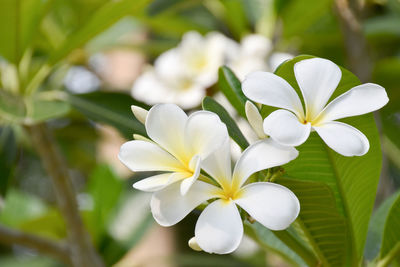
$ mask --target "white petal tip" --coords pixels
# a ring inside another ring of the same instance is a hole
[[[148,113],[148,111],[140,107],[135,105],[131,105],[131,108],[132,112],[137,119],[143,124],[145,124]]]
[[[195,238],[196,237],[192,237],[188,242],[188,246],[192,249],[196,251],[202,251],[202,250],[198,244]]]

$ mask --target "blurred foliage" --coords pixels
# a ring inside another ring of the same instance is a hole
[[[97,248],[107,265],[115,264],[140,241],[153,222],[148,210],[128,230],[124,239],[120,239],[110,230],[126,211],[126,206],[131,200],[140,201],[140,196],[131,187],[132,180],[122,178],[116,170],[118,166],[106,165],[97,158],[103,124],[114,126],[125,139],[132,139],[132,133],[146,135],[144,128],[131,114],[130,105],[147,106],[131,98],[127,92],[116,92],[91,62],[96,55],[116,50],[140,52],[151,62],[162,52],[176,45],[185,32],[192,30],[201,32],[218,31],[238,41],[248,33],[256,32],[271,37],[275,50],[328,58],[343,66],[348,66],[348,56],[345,50],[343,33],[333,0],[312,1],[308,0],[122,0],[118,1],[96,0],[0,0],[0,224],[55,240],[66,239],[65,224],[56,206],[50,183],[31,147],[29,139],[21,126],[44,122],[50,126],[67,160],[80,201],[80,210]],[[400,2],[396,0],[363,2],[362,31],[368,43],[372,66],[371,81],[385,86],[391,102],[374,116],[379,126],[384,154],[384,169],[382,177],[388,192],[381,199],[387,198],[374,213],[369,225],[368,236],[364,253],[366,260],[371,261],[377,257],[384,258],[395,244],[392,238],[398,226],[398,193],[389,197],[400,184],[400,78]],[[329,186],[313,181],[302,181],[320,189],[321,194],[310,200],[298,193],[303,208],[319,215],[325,209],[330,211],[324,222],[332,225],[332,231],[339,231],[352,236],[355,255],[359,257],[363,249],[363,233],[367,231],[368,217],[373,205],[376,184],[359,176],[348,185],[349,191],[342,192],[333,185],[333,180],[325,181]],[[264,266],[266,255],[259,251],[245,257],[235,256],[230,257],[200,254],[187,254],[178,252],[172,261],[180,266]],[[305,266],[304,262],[276,235],[257,224],[246,224],[250,236],[253,230],[260,237],[256,242],[270,253],[279,255],[293,265]],[[26,249],[0,247],[0,266],[60,266],[56,262]],[[80,94],[68,91],[64,82],[70,66],[83,66],[101,80],[99,91]],[[240,83],[228,68],[220,68],[218,87],[243,117],[245,97],[240,92]],[[222,106],[210,97],[202,101],[204,109],[218,112],[235,141],[244,149],[248,143],[234,121]],[[371,123],[372,117],[368,115],[351,122],[369,136],[371,147],[379,147],[377,133]],[[357,172],[378,172],[379,151],[373,151],[364,162],[353,162]],[[308,221],[306,215],[300,217],[304,225],[297,225],[288,232],[301,242],[306,234],[321,226]],[[346,226],[341,225],[345,209],[332,209],[332,195],[337,206],[347,205],[355,213]],[[320,177],[301,177],[302,166],[290,166],[288,176],[321,181]],[[317,231],[315,235],[315,245],[328,260],[333,251],[319,246],[323,239],[317,239]],[[308,201],[320,201],[323,205],[317,209],[307,205]],[[340,251],[334,251],[340,263],[345,260]],[[281,68],[277,74],[285,76],[293,75]],[[345,72],[351,85],[359,82]],[[294,191],[303,185],[286,183]],[[365,203],[355,198],[358,194],[368,199]],[[386,249],[381,256],[378,251],[382,244]],[[314,137],[308,145],[319,145]],[[339,165],[341,158],[335,158]]]

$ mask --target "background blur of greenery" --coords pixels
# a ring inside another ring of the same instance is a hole
[[[129,94],[132,84],[146,62],[151,62],[162,52],[175,46],[186,31],[195,30],[200,32],[219,31],[238,41],[247,34],[257,32],[272,38],[276,50],[299,54],[309,54],[330,59],[356,73],[363,80],[378,83],[386,88],[391,102],[375,116],[381,132],[384,161],[376,207],[400,186],[400,77],[400,0],[358,1],[350,4],[361,20],[360,36],[352,37],[340,14],[340,4],[347,1],[313,0],[127,0],[114,1],[96,0],[0,0],[0,140],[0,223],[5,226],[54,240],[66,239],[66,226],[57,206],[55,194],[28,133],[22,126],[45,122],[51,130],[66,159],[84,222],[93,239],[95,247],[107,265],[136,266],[258,266],[283,264],[274,253],[265,253],[256,249],[227,256],[218,256],[192,252],[186,245],[193,232],[195,216],[186,219],[174,227],[167,229],[156,226],[149,212],[148,196],[132,189],[131,185],[139,176],[132,176],[116,159],[119,147],[134,131],[144,135],[142,126],[132,117],[130,104],[144,105],[133,100]],[[21,246],[2,244],[0,248],[0,266],[61,266],[57,260]],[[73,81],[83,76],[73,76],[70,68],[91,73],[86,80],[77,82],[96,92],[77,94]],[[357,64],[354,51],[360,51],[363,65]],[[366,49],[356,46],[364,41],[368,44]]]

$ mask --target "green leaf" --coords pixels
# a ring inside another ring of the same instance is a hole
[[[223,18],[225,23],[226,23],[234,37],[239,40],[241,39],[242,35],[246,33],[248,26],[248,20],[246,16],[245,10],[244,1],[240,0],[223,0],[221,2],[225,8],[225,10]]]
[[[219,88],[223,93],[232,105],[242,117],[246,118],[245,108],[245,104],[247,100],[243,93],[241,89],[241,83],[229,67],[224,66],[219,69],[218,75],[219,74],[218,84]]]
[[[31,120],[36,123],[64,116],[70,111],[70,106],[68,102],[60,101],[55,100],[51,101],[34,98],[30,104],[32,108],[27,110],[31,112],[31,114],[28,113],[27,119]]]
[[[400,254],[400,233],[399,229],[400,221],[400,194],[396,194],[396,197],[391,206],[389,210],[385,224],[380,254],[378,258],[383,259],[386,257],[393,257]]]
[[[19,62],[25,50],[31,43],[33,38],[37,33],[37,29],[42,18],[43,18],[46,6],[52,1],[42,0],[2,0],[0,3],[0,35],[4,41],[0,42],[0,55],[15,64]]]
[[[204,110],[207,110],[215,113],[220,117],[221,121],[225,123],[227,127],[229,134],[234,141],[244,150],[245,149],[249,146],[249,144],[245,137],[243,135],[233,119],[231,118],[229,114],[222,105],[221,105],[212,98],[210,97],[205,97],[203,100],[202,105]]]
[[[371,261],[378,256],[380,250],[385,224],[385,220],[387,219],[389,211],[393,206],[394,202],[397,200],[400,195],[400,191],[397,192],[385,200],[374,213],[370,221],[364,254],[365,259]]]
[[[116,205],[120,197],[123,185],[121,178],[117,177],[113,171],[106,165],[99,165],[94,169],[89,178],[88,191],[91,195],[93,199],[94,206],[89,216],[89,227],[98,239],[103,233],[104,235],[107,228],[112,212]]]
[[[336,207],[336,202],[332,190],[326,184],[319,182],[302,181],[285,178],[280,178],[276,182],[290,189],[298,198],[300,202],[301,210],[296,222],[304,238],[310,242],[312,247],[324,266],[344,266],[347,237],[346,233],[347,229],[345,218],[341,215]]]
[[[137,102],[130,96],[128,94],[111,92],[94,92],[92,93],[77,95],[69,95],[68,100],[70,104],[90,119],[99,122],[109,124],[117,128],[122,133],[125,138],[132,139],[132,134],[136,133],[145,136],[147,136],[144,125],[141,124],[132,114],[130,106],[133,105],[137,105],[144,106]]]
[[[51,66],[70,54],[69,53],[75,49],[83,46],[87,42],[97,35],[118,21],[118,20],[127,15],[133,15],[141,12],[149,1],[150,0],[138,0],[134,1],[128,0],[122,0],[118,1],[106,1],[104,5],[97,9],[82,27],[80,27],[78,31],[72,33],[66,39],[59,49],[56,50],[51,56],[49,62]]]
[[[250,237],[262,248],[267,251],[271,251],[281,256],[289,262],[294,266],[299,266],[303,267],[308,266],[307,265],[300,256],[296,254],[293,249],[288,246],[281,240],[270,230],[257,222],[250,224],[247,221],[244,225],[245,233]]]
[[[0,90],[0,118],[1,118],[9,122],[22,122],[26,112],[25,104],[21,98],[6,91],[2,90]]]
[[[381,154],[378,131],[372,114],[368,114],[340,120],[351,125],[358,129],[367,136],[370,144],[369,152],[365,155],[361,157],[345,157],[335,152],[328,147],[314,131],[305,143],[297,148],[300,152],[298,158],[286,165],[285,169],[288,176],[301,180],[324,182],[330,187],[335,196],[337,209],[346,219],[346,223],[348,226],[347,258],[352,262],[348,264],[357,264],[361,257],[365,242],[368,226],[369,219],[373,208],[377,186],[381,168]],[[281,65],[276,74],[282,77],[290,83],[295,89],[300,96],[300,90],[296,82],[293,70],[294,64],[299,61],[311,57],[309,56],[299,56]],[[342,79],[338,87],[331,98],[332,99],[345,92],[355,86],[360,84],[359,80],[350,72],[342,68]],[[264,106],[262,112],[264,117],[271,112],[274,108]]]

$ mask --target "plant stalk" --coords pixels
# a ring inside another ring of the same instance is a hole
[[[61,243],[56,242],[30,234],[21,232],[20,231],[8,228],[0,224],[0,242],[8,245],[13,244],[22,246],[33,249],[41,253],[46,254],[58,259],[67,265],[71,265],[71,261],[67,244]]]
[[[58,205],[66,223],[70,256],[71,261],[73,266],[79,267],[104,266],[100,257],[95,250],[92,244],[91,239],[83,224],[78,208],[76,197],[71,181],[67,166],[64,159],[57,146],[53,136],[46,124],[39,124],[26,127],[31,137],[33,144],[39,155],[44,167],[51,179],[57,199]]]

